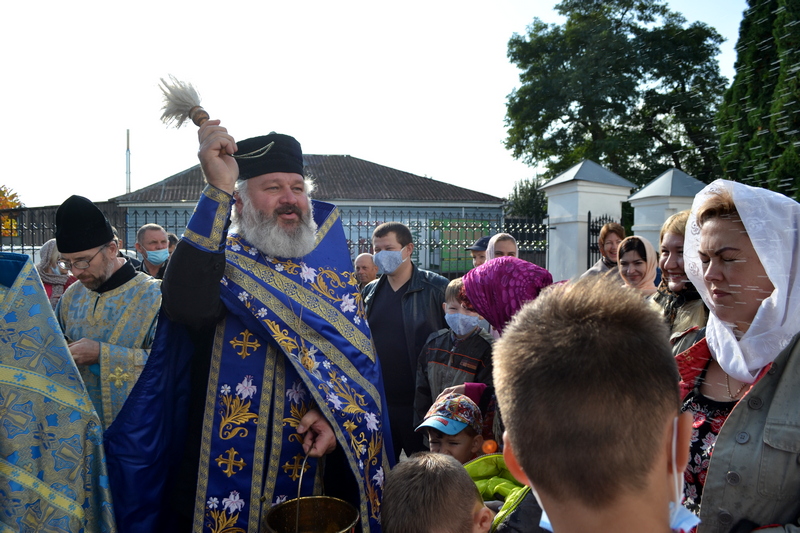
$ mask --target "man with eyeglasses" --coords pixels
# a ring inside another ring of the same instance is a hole
[[[143,273],[137,273],[132,265],[118,255],[119,247],[107,218],[90,200],[80,196],[71,196],[56,211],[56,242],[61,255],[58,266],[70,270],[80,283],[75,283],[65,292],[56,309],[57,318],[67,340],[70,353],[77,364],[104,429],[112,424],[146,364],[155,333],[157,317],[161,301],[160,282]]]

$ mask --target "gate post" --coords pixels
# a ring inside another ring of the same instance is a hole
[[[548,211],[550,231],[548,237],[548,267],[555,281],[575,278],[584,272],[587,261],[588,212],[608,215],[618,220],[621,218],[622,203],[626,200],[635,184],[589,160],[585,160],[540,187],[546,194],[548,201]]]
[[[673,168],[665,172],[639,190],[628,199],[634,208],[634,224],[632,228],[634,234],[646,237],[658,250],[660,232],[662,225],[669,216],[686,209],[690,209],[695,195],[704,188],[705,184],[681,171]]]

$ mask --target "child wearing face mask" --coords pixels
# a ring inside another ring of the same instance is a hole
[[[482,383],[492,386],[492,346],[493,338],[477,324],[481,318],[476,312],[466,309],[458,299],[463,286],[462,278],[451,280],[446,289],[443,306],[446,321],[449,327],[433,333],[429,336],[418,358],[415,399],[414,404],[416,425],[421,422],[434,401],[444,389],[468,382]]]

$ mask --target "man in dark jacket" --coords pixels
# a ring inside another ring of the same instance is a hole
[[[444,295],[448,280],[442,276],[419,268],[411,262],[414,246],[409,228],[400,222],[387,222],[374,229],[372,240],[375,254],[372,258],[384,276],[364,287],[363,296],[367,317],[382,369],[394,447],[395,459],[399,458],[402,449],[408,455],[425,449],[421,434],[415,433],[414,418],[415,377],[418,356],[430,334],[446,327],[443,312]]]

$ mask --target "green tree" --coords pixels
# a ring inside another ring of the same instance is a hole
[[[800,5],[794,0],[748,0],[749,7],[741,24],[737,51],[736,74],[732,85],[726,92],[717,117],[720,134],[720,161],[726,178],[771,189],[800,199],[800,158],[797,153],[800,140],[800,81],[797,76],[800,65]]]
[[[688,25],[680,14],[672,12],[659,0],[563,0],[555,9],[567,19],[563,25],[546,24],[535,18],[525,36],[515,35],[510,39],[508,56],[521,70],[521,86],[509,94],[506,119],[507,132],[506,147],[530,165],[544,165],[547,170],[543,176],[551,178],[584,159],[590,159],[639,184],[644,184],[668,168],[676,167],[704,181],[710,181],[718,171],[717,147],[714,114],[725,85],[716,60],[722,38],[713,28],[698,22]]]
[[[515,184],[512,192],[508,199],[507,215],[517,217],[541,218],[547,215],[547,202],[545,193],[538,189],[544,181],[539,175],[535,177],[521,180]]]

